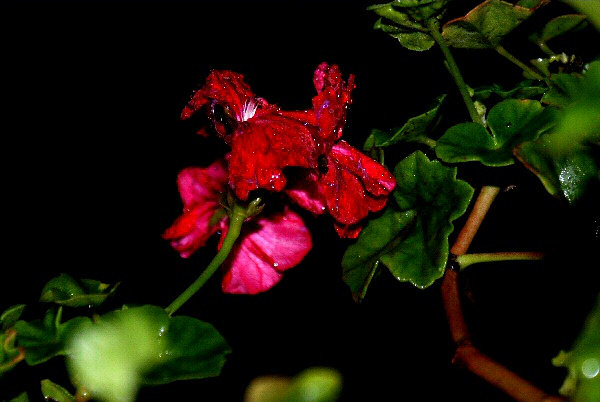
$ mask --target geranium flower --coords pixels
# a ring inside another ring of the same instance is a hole
[[[351,101],[351,93],[354,88],[354,78],[351,74],[346,84],[337,65],[320,63],[312,79],[318,94],[312,100],[313,109],[304,111],[283,111],[261,98],[257,98],[244,81],[242,75],[229,71],[211,71],[205,86],[196,92],[182,114],[182,118],[188,118],[196,111],[203,110],[207,113],[217,134],[232,146],[231,153],[227,157],[229,164],[229,184],[239,198],[246,200],[250,191],[260,188],[280,192],[286,187],[287,178],[282,171],[287,167],[299,167],[305,169],[300,180],[293,182],[285,191],[301,206],[317,214],[328,212],[335,218],[338,234],[343,237],[356,237],[361,229],[357,224],[371,212],[377,211],[385,206],[387,196],[395,186],[395,179],[386,168],[340,139],[346,119],[347,108]]]
[[[241,234],[222,267],[225,273],[222,283],[223,292],[230,293],[254,294],[268,290],[280,281],[282,272],[297,265],[305,256],[312,247],[311,237],[300,216],[286,207],[283,211],[252,218],[244,224]],[[184,206],[184,212],[163,235],[180,254],[185,259],[206,243],[207,239],[220,229],[222,233],[221,242],[224,238],[228,228],[228,218],[220,204],[221,194],[226,191],[227,180],[228,176],[224,161],[220,160],[205,168],[191,167],[183,170],[178,176],[178,187]]]

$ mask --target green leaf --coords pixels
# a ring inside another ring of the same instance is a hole
[[[579,14],[569,14],[567,15],[563,15],[552,19],[543,27],[541,31],[530,36],[530,40],[537,42],[546,42],[552,39],[575,29],[581,28],[585,26],[586,16]]]
[[[473,122],[459,124],[449,128],[446,132],[438,141],[435,149],[438,157],[446,162],[455,162],[478,161],[488,166],[504,166],[514,163],[513,150],[520,143],[537,138],[539,134],[549,129],[554,123],[556,116],[555,110],[550,108],[543,108],[538,101],[509,99],[499,103],[492,108],[488,115],[488,125],[491,132],[491,136],[482,125]]]
[[[464,16],[450,21],[443,26],[442,30],[442,34],[448,45],[459,48],[469,48],[474,49],[493,48],[497,46],[502,39],[527,18],[539,7],[548,1],[543,0],[536,2],[536,7],[525,7],[520,5],[516,5],[500,0],[487,0],[477,6]]]
[[[17,365],[23,358],[23,350],[15,346],[16,335],[16,331],[14,329],[10,329],[0,334],[0,378],[3,373],[9,371]]]
[[[360,235],[356,243],[347,249],[342,261],[345,282],[350,286],[355,299],[363,298],[370,279],[375,262],[380,260],[399,281],[408,281],[420,288],[425,288],[443,275],[449,249],[448,238],[453,229],[452,221],[464,214],[474,190],[465,182],[456,178],[456,168],[445,167],[438,161],[430,161],[422,152],[417,151],[397,164],[394,171],[398,185],[393,194],[399,208],[389,207],[381,217],[370,221]]]
[[[427,137],[427,133],[434,129],[439,120],[439,110],[446,96],[445,94],[436,98],[428,111],[417,116],[411,118],[401,127],[395,129],[390,133],[380,130],[374,129],[365,142],[363,149],[369,151],[375,148],[387,147],[395,144],[399,142],[418,142],[428,144],[434,141]]]
[[[600,401],[600,297],[599,297],[593,310],[588,317],[583,329],[570,352],[566,353],[561,351],[559,355],[552,360],[555,366],[567,367],[569,370],[569,374],[560,391],[562,395],[569,396],[574,402],[595,402]]]
[[[407,234],[406,229],[415,221],[416,211],[412,210],[401,212],[395,211],[391,208],[387,208],[384,214],[377,218],[370,220],[362,231],[356,243],[348,247],[342,259],[343,275],[343,280],[350,288],[356,302],[360,302],[365,296],[368,287],[382,256],[394,249],[404,240]]]
[[[435,43],[434,39],[428,34],[421,32],[410,32],[406,33],[400,33],[389,35],[397,39],[402,46],[410,50],[417,51],[425,51],[431,48]]]
[[[323,402],[336,401],[341,391],[342,383],[342,378],[339,372],[331,368],[319,367],[314,367],[306,370],[291,379],[279,376],[269,376],[259,377],[253,380],[246,391],[245,401],[250,402],[282,402],[286,401],[303,402]]]
[[[542,102],[553,106],[562,107],[569,105],[572,101],[573,97],[576,97],[582,85],[582,77],[578,74],[573,74],[560,73],[552,75],[550,79],[553,85],[541,99]]]
[[[600,30],[600,9],[597,4],[593,1],[585,0],[564,0],[568,4],[579,11],[588,16],[591,22],[596,28],[596,29]]]
[[[96,398],[112,401],[133,401],[139,387],[143,384],[160,384],[182,379],[195,379],[218,375],[224,362],[224,356],[230,351],[224,340],[211,325],[190,317],[179,316],[172,318],[160,307],[147,305],[110,312],[101,317],[98,322],[82,331],[70,340],[68,363],[69,371],[78,384],[85,387]]]
[[[495,84],[488,86],[483,86],[473,89],[473,97],[478,100],[483,101],[489,99],[493,94],[503,99],[507,99],[511,98],[516,99],[522,99],[533,98],[542,95],[548,91],[548,89],[540,84],[539,81],[530,80],[526,80],[521,82],[516,86],[514,88],[505,90],[499,84]]]
[[[13,326],[20,317],[26,306],[25,304],[19,304],[10,307],[3,312],[0,316],[0,324],[3,331]]]
[[[151,371],[144,374],[143,382],[147,384],[163,384],[178,380],[191,379],[199,379],[218,376],[225,362],[227,356],[231,351],[225,340],[213,326],[207,323],[191,317],[181,316],[171,318],[167,334],[166,346],[161,353],[162,358],[160,364],[154,367]]]
[[[96,280],[84,279],[78,281],[64,273],[50,280],[44,287],[39,301],[46,302],[53,302],[57,304],[72,307],[84,307],[97,306],[103,303],[109,295],[115,291],[119,284],[118,282],[114,287]]]
[[[27,392],[23,392],[16,397],[11,399],[10,402],[29,402],[29,400]]]
[[[91,325],[91,320],[86,317],[76,317],[64,323],[61,323],[62,307],[57,309],[53,308],[48,310],[43,319],[30,322],[21,320],[17,322],[14,327],[17,332],[17,337],[18,345],[25,348],[26,354],[25,360],[30,365],[36,365],[46,361],[55,356],[67,354],[65,343],[72,336],[80,331],[84,330],[87,326]]]
[[[50,399],[59,402],[73,402],[77,399],[65,389],[61,386],[47,379],[41,381],[41,391],[46,401]]]

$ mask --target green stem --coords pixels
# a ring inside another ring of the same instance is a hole
[[[459,90],[471,118],[473,122],[483,124],[483,120],[476,110],[474,103],[471,97],[467,86],[455,61],[439,30],[437,22],[433,19],[428,21],[428,28],[431,35],[440,48],[445,58],[445,64],[449,72],[453,78]]]
[[[165,309],[168,314],[172,315],[198,291],[218,269],[228,256],[240,233],[242,225],[246,217],[245,209],[235,204],[230,214],[228,231],[221,248],[205,270],[201,274],[198,278]]]
[[[420,143],[429,147],[433,150],[436,146],[436,141],[432,139],[425,136],[420,136],[414,141]]]
[[[457,257],[456,260],[460,266],[461,271],[462,270],[473,264],[488,262],[521,260],[539,260],[543,258],[544,254],[540,252],[498,252],[494,253],[482,253],[464,254]]]
[[[541,81],[545,81],[546,79],[526,64],[522,62],[500,45],[495,47],[496,52],[520,68],[530,76],[537,80]]]

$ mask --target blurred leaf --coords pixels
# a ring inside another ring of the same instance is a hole
[[[402,212],[395,211],[391,208],[387,208],[384,214],[377,218],[370,220],[362,231],[356,243],[348,247],[342,259],[343,275],[344,282],[350,287],[355,301],[360,302],[365,296],[368,287],[382,256],[398,246],[405,238],[407,234],[405,229],[413,223],[417,212],[413,210]]]
[[[565,2],[582,13],[588,16],[590,20],[599,31],[600,29],[600,8],[595,1],[585,0],[565,0]]]
[[[375,148],[386,147],[401,142],[418,142],[427,143],[432,142],[427,135],[435,126],[439,120],[439,109],[446,96],[445,94],[436,98],[428,111],[417,116],[411,118],[401,127],[395,129],[390,133],[380,130],[374,129],[365,142],[363,149],[369,151]]]
[[[16,397],[11,399],[10,402],[29,402],[29,400],[27,392],[23,392]]]
[[[537,43],[542,42],[546,42],[552,39],[575,29],[585,27],[586,17],[587,16],[579,14],[570,14],[564,15],[552,19],[543,27],[541,31],[531,35],[529,39]]]
[[[0,316],[0,326],[3,331],[13,326],[15,322],[19,319],[26,306],[25,304],[19,304],[10,307],[3,312]]]
[[[61,323],[62,311],[62,306],[57,309],[53,308],[47,311],[43,319],[29,322],[21,320],[17,322],[14,327],[17,332],[17,337],[18,345],[25,348],[26,354],[25,360],[30,365],[36,365],[44,362],[55,356],[67,354],[65,342],[74,334],[85,329],[87,326],[91,325],[91,320],[86,317],[76,317],[64,323]]]
[[[24,357],[23,350],[15,346],[16,332],[14,329],[10,329],[0,334],[0,378],[3,373],[9,371],[21,361]]]
[[[492,48],[496,47],[502,39],[528,17],[538,8],[547,3],[547,0],[532,1],[525,3],[528,7],[499,0],[487,0],[477,6],[464,16],[450,21],[445,24],[442,29],[442,34],[448,45],[459,48],[469,48],[473,49]],[[531,7],[530,5],[536,3]]]
[[[488,86],[483,86],[473,89],[473,97],[478,100],[484,101],[488,99],[494,94],[503,99],[507,99],[511,98],[516,99],[520,99],[533,98],[544,94],[548,89],[542,85],[539,81],[530,80],[526,80],[521,82],[511,89],[505,90],[500,85],[496,84]]]
[[[323,402],[335,401],[338,399],[342,386],[342,378],[339,372],[331,368],[315,367],[306,370],[291,379],[285,377],[275,376],[267,376],[254,379],[250,384],[246,392],[245,398],[245,402]]]
[[[84,279],[78,281],[64,273],[50,280],[44,287],[39,301],[46,302],[51,302],[72,307],[82,307],[97,306],[103,303],[109,295],[115,291],[119,284],[118,282],[114,287],[96,280]]]
[[[225,340],[213,326],[207,323],[191,317],[181,316],[171,318],[167,334],[167,342],[161,353],[161,363],[148,372],[144,374],[143,382],[147,384],[161,384],[183,379],[197,379],[218,376],[225,362],[227,356],[231,351]]]
[[[543,108],[538,101],[509,99],[499,103],[492,108],[488,115],[488,125],[492,135],[480,124],[470,122],[459,124],[449,128],[446,132],[438,141],[435,149],[438,157],[446,162],[455,162],[478,161],[488,166],[504,166],[514,163],[513,154],[513,149],[522,142],[537,138],[539,134],[549,129],[554,123],[557,114],[552,108]]]
[[[161,307],[147,305],[110,312],[101,317],[98,322],[82,331],[70,341],[70,354],[68,360],[69,371],[77,384],[83,386],[96,398],[112,401],[129,401],[134,399],[139,386],[143,384],[160,384],[182,379],[195,379],[218,375],[224,362],[224,356],[230,351],[224,340],[211,325],[190,317],[177,316],[171,319]]]
[[[571,397],[576,402],[595,402],[600,401],[600,297],[599,297],[593,310],[588,317],[583,329],[575,343],[571,351],[567,353],[562,352],[552,360],[555,366],[567,367],[569,370],[569,374],[560,391],[563,395]]]
[[[379,260],[399,281],[408,281],[420,288],[425,288],[443,275],[449,249],[448,238],[453,229],[452,221],[464,214],[474,190],[465,182],[456,178],[456,168],[445,167],[438,161],[431,161],[421,152],[417,151],[397,164],[394,171],[398,185],[393,194],[397,203],[399,210],[390,206],[381,217],[370,221],[360,235],[357,242],[346,250],[342,262],[345,282],[349,285],[356,300],[364,296],[364,286],[368,284],[375,262]]]
[[[61,386],[47,379],[41,381],[41,391],[46,401],[50,399],[59,402],[75,402],[76,398],[71,394],[67,390]]]
[[[551,131],[541,136],[537,141],[527,142],[515,149],[515,156],[529,169],[539,177],[549,193],[563,197],[572,204],[582,197],[590,186],[599,184],[600,178],[600,164],[597,157],[600,152],[600,62],[595,62],[590,64],[588,71],[583,78],[571,81],[565,77],[564,95],[560,102],[563,107],[557,117],[556,127]]]

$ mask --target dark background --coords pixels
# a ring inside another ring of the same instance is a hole
[[[285,109],[307,109],[314,92],[311,73],[322,60],[339,64],[344,74],[355,73],[357,86],[344,137],[359,147],[372,127],[387,128],[402,124],[408,117],[423,112],[433,97],[449,92],[443,128],[468,117],[436,49],[418,54],[404,49],[393,39],[371,29],[376,17],[365,9],[366,1],[206,2],[177,1],[3,2],[0,9],[3,116],[2,207],[3,235],[0,307],[28,302],[27,319],[37,318],[43,311],[35,302],[44,283],[61,272],[113,282],[122,281],[122,286],[108,307],[117,308],[123,303],[169,304],[198,274],[213,255],[214,242],[188,260],[181,259],[159,235],[182,212],[175,182],[177,171],[189,165],[207,165],[226,149],[217,141],[196,136],[194,123],[179,121],[179,114],[193,90],[202,84],[210,69],[230,69],[243,73],[256,93]],[[329,218],[314,219],[304,214],[313,234],[314,248],[301,265],[288,272],[277,287],[259,296],[222,295],[217,274],[180,312],[214,323],[234,349],[220,378],[142,389],[139,400],[170,400],[178,397],[211,400],[240,400],[250,379],[265,374],[293,375],[312,365],[336,367],[344,376],[343,400],[508,400],[502,393],[450,363],[453,351],[437,284],[423,291],[396,281],[386,272],[374,282],[363,305],[356,305],[341,278],[340,259],[350,241],[337,239]],[[500,195],[471,248],[472,252],[540,250],[550,254],[544,262],[502,263],[477,266],[462,275],[465,308],[475,341],[482,350],[549,392],[556,392],[566,372],[551,366],[550,359],[573,342],[599,289],[596,197],[573,209],[548,196],[537,179],[520,165],[495,170],[465,163],[458,174],[477,188],[483,184],[516,185],[516,189]],[[520,72],[492,52],[455,51],[470,86],[489,84],[495,79],[508,85],[520,81]],[[69,385],[61,358],[31,369],[23,364],[0,380],[0,399],[13,397],[27,388],[35,401],[43,377]],[[505,46],[525,58],[541,56],[535,48],[512,39]],[[589,30],[564,44],[589,57]],[[460,1],[448,14],[463,15],[475,2]],[[564,6],[552,6],[530,22],[531,28]],[[514,36],[523,38],[529,28],[519,28]],[[414,150],[402,148],[396,159]]]

